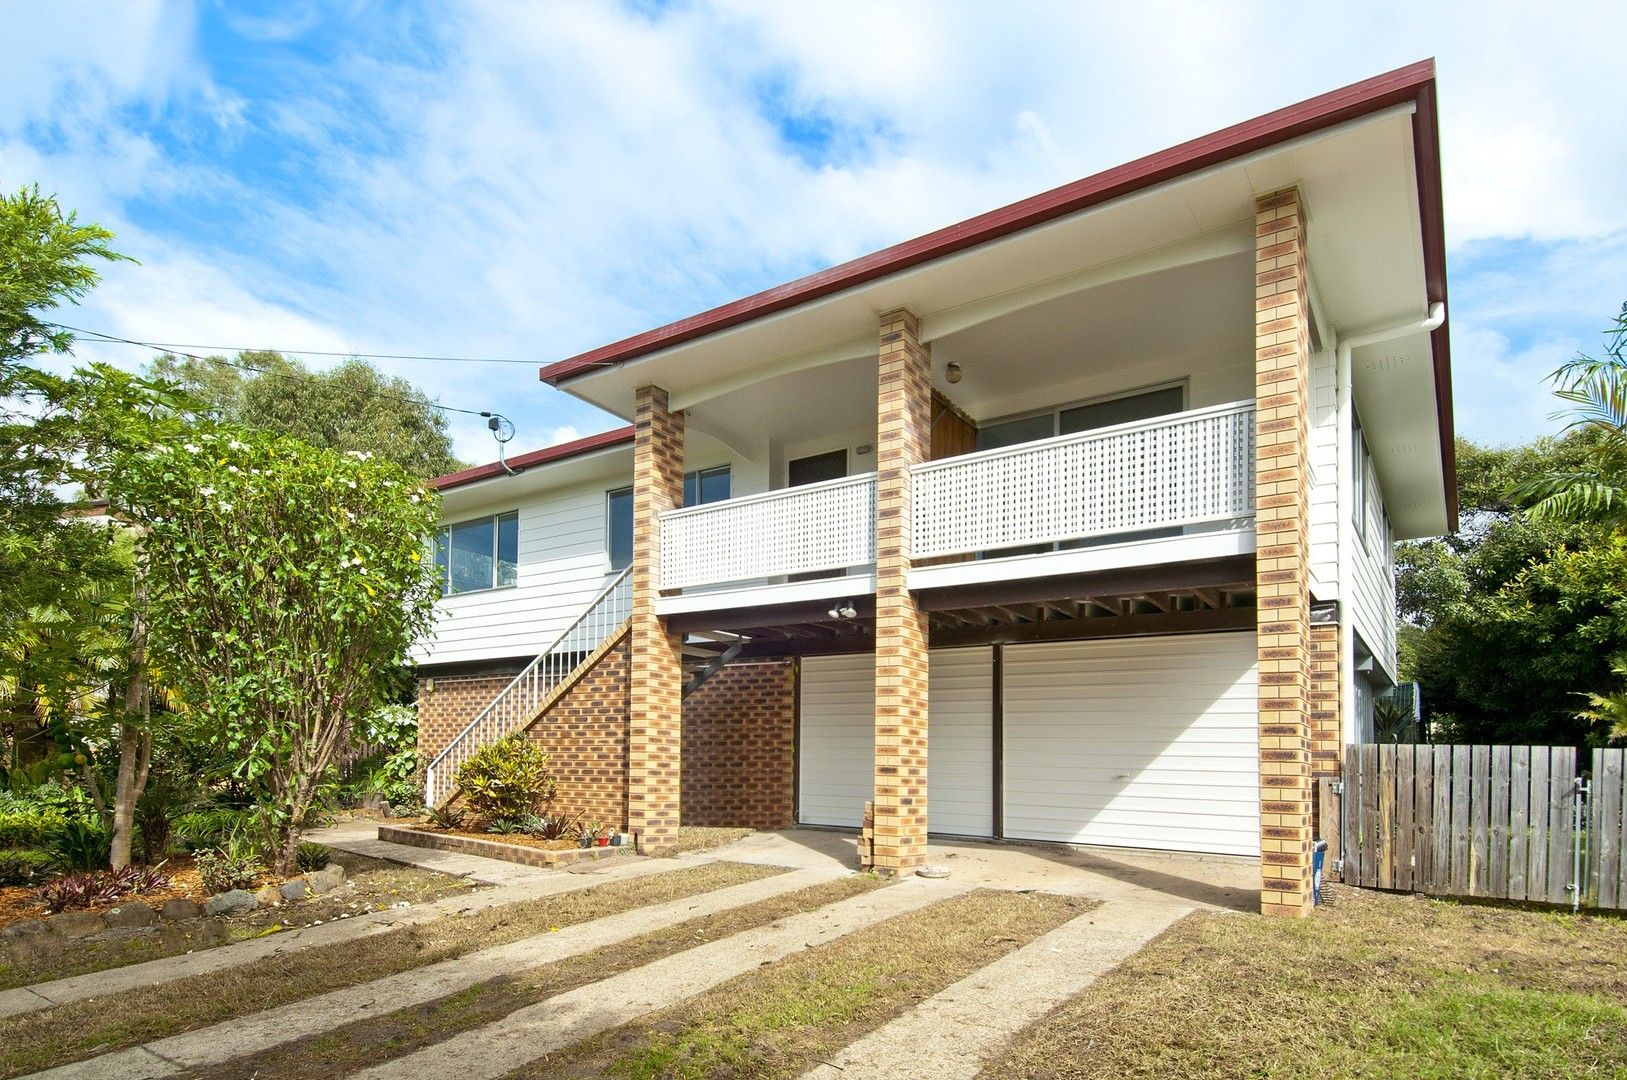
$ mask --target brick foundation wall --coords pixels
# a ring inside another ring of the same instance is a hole
[[[512,681],[516,671],[500,673],[420,678],[417,684],[419,729],[417,746],[420,762],[426,764],[448,744],[487,705]]]
[[[737,662],[720,670],[683,703],[682,762],[682,803],[684,824],[704,826],[743,826],[769,830],[790,827],[794,816],[794,743],[796,684],[794,663],[786,659],[761,662]]]
[[[545,715],[529,729],[530,739],[550,756],[550,768],[556,782],[556,795],[551,809],[556,813],[584,814],[584,821],[596,820],[625,830],[628,818],[628,716],[631,684],[628,641],[624,638],[555,702]]]

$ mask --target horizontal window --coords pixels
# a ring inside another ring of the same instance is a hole
[[[443,592],[447,595],[509,587],[516,585],[518,539],[517,512],[509,512],[442,527],[436,533],[435,562]]]
[[[618,571],[631,564],[633,549],[633,488],[627,487],[607,492],[607,520],[608,550],[611,569]],[[727,500],[731,497],[731,478],[730,465],[686,473],[684,480],[684,505],[691,506]]]

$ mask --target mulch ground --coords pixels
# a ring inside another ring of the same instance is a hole
[[[159,909],[169,899],[184,898],[202,904],[209,894],[196,871],[191,855],[177,855],[163,862],[162,871],[170,876],[171,882],[165,887],[127,895],[83,910],[99,912],[131,902],[140,902]],[[46,912],[34,886],[8,886],[0,889],[0,928],[25,919],[45,917]],[[252,889],[277,881],[273,875],[266,873],[259,877]]]
[[[347,879],[339,889],[324,895],[262,907],[245,915],[188,920],[136,930],[115,931],[85,939],[67,939],[55,934],[32,935],[13,942],[0,942],[0,989],[108,969],[331,921],[346,919],[401,903],[418,905],[480,887],[466,879],[335,850],[331,858],[346,868]],[[157,892],[132,897],[130,901],[161,905]],[[202,900],[204,890],[194,882],[180,887],[197,887],[190,899]]]

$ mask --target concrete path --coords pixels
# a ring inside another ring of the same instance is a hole
[[[895,1020],[870,1033],[806,1074],[804,1080],[913,1080],[929,1070],[934,1080],[971,1080],[1022,1031],[1124,961],[1193,908],[1174,904],[1153,904],[1112,900],[1010,953],[923,1002]]]
[[[530,868],[475,856],[424,852],[530,872],[484,891],[458,895],[403,909],[387,909],[227,945],[13,989],[0,992],[0,1019],[68,1002],[106,996],[159,983],[222,970],[318,946],[330,946],[446,917],[583,889],[612,880],[621,880],[677,870],[710,859],[606,861],[600,875],[576,875]],[[361,844],[324,839],[325,844],[403,863],[407,861],[392,854],[374,854],[381,847],[416,853],[419,849],[372,840],[372,849],[361,850]],[[467,867],[456,864],[443,871],[484,881],[504,881],[509,875],[484,865]]]
[[[630,911],[414,969],[356,986],[344,988],[262,1012],[36,1074],[41,1077],[91,1079],[118,1075],[123,1080],[140,1080],[215,1065],[359,1021],[444,997],[484,981],[612,945],[653,928],[716,913],[820,883],[837,876],[822,870],[797,871]]]
[[[683,952],[523,1008],[498,1021],[354,1075],[367,1080],[495,1080],[552,1052],[701,993],[732,978],[891,917],[912,911],[966,891],[961,885],[916,878]]]
[[[555,876],[556,871],[458,852],[447,852],[378,840],[377,836],[378,820],[357,819],[304,834],[303,839],[320,843],[356,854],[501,886],[532,883]]]

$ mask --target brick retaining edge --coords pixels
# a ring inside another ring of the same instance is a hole
[[[619,847],[558,849],[540,849],[450,834],[444,834],[397,826],[381,825],[377,827],[377,838],[382,841],[435,850],[467,854],[496,859],[533,867],[550,868],[560,865],[633,853],[630,843]]]

